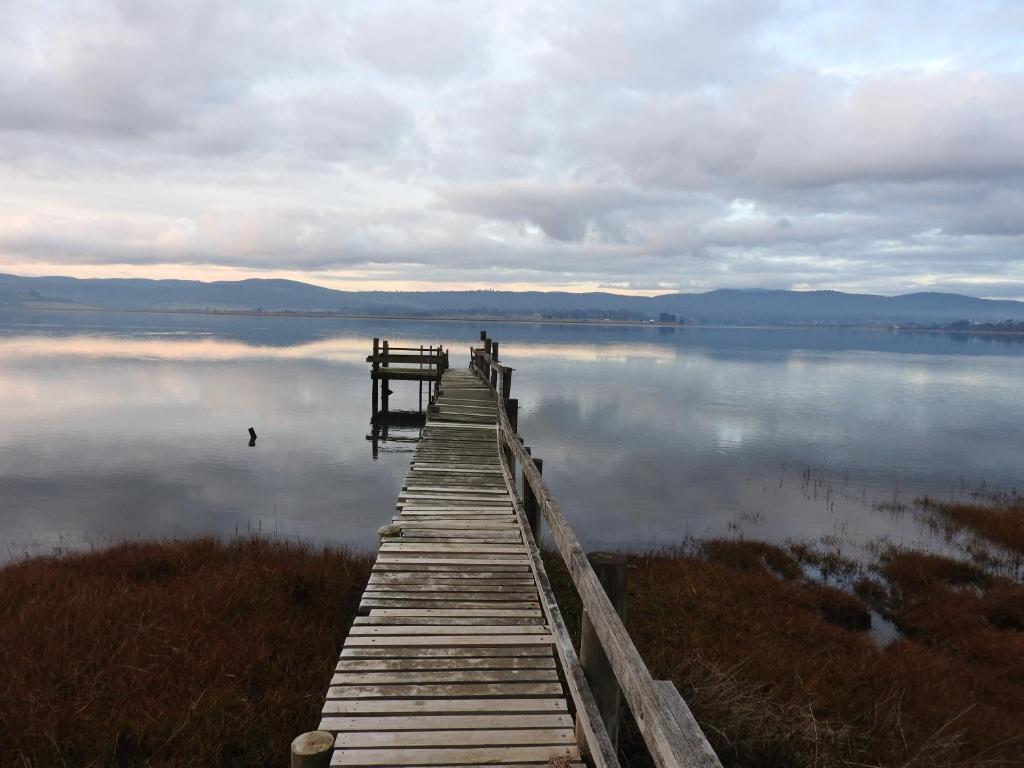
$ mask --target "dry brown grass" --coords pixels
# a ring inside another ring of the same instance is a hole
[[[863,630],[866,607],[857,597],[800,581],[782,581],[767,567],[760,572],[694,558],[636,557],[630,592],[629,629],[656,676],[675,679],[727,765],[772,766],[882,765],[887,766],[964,766],[990,763],[1024,765],[1020,723],[1024,721],[1024,634],[1011,628],[1023,617],[1024,586],[983,578],[954,561],[891,551],[880,568],[890,585],[887,602],[897,623],[910,636],[883,649]],[[752,548],[762,558],[763,545]]]
[[[1007,497],[997,497],[993,503],[982,504],[978,503],[946,502],[924,497],[915,500],[918,507],[938,517],[939,521],[954,529],[965,530],[1003,547],[1019,556],[1024,556],[1024,500],[1015,494]]]
[[[340,642],[354,613],[371,561],[338,549],[316,550],[296,544],[256,539],[224,543],[209,539],[124,545],[96,553],[23,561],[0,570],[0,766],[278,766],[286,763],[290,739],[314,727]]]
[[[1024,633],[1024,587],[954,560],[890,549],[875,563],[874,576],[857,579],[850,563],[833,562],[865,598],[799,577],[790,562],[812,560],[808,553],[757,542],[713,541],[677,554],[632,557],[627,627],[655,677],[674,680],[726,766],[790,767],[874,766],[926,768],[1024,764]],[[884,648],[863,629],[869,624],[868,603],[878,605],[907,635]],[[633,767],[650,764],[635,726],[628,726],[622,744],[623,761]],[[578,612],[560,577],[554,579],[572,617]]]

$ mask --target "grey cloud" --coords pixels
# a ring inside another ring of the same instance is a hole
[[[1024,198],[1024,58],[1018,46],[1024,18],[1013,2],[967,10],[950,1],[866,10],[855,1],[816,5],[729,0],[636,8],[623,2],[550,3],[373,2],[249,5],[191,0],[173,4],[140,1],[69,3],[0,5],[0,268],[5,263],[226,265],[256,270],[285,269],[460,281],[713,286],[858,287],[888,292],[929,284],[991,291],[1024,281],[1021,245]]]

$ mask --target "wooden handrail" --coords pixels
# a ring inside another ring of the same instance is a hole
[[[582,547],[523,444],[508,420],[503,394],[507,395],[504,377],[509,369],[501,365],[485,350],[471,348],[471,367],[497,398],[498,439],[521,465],[524,478],[532,490],[595,631],[655,764],[660,768],[721,768],[721,764],[689,710],[676,691],[677,699],[666,695],[667,688],[654,680],[607,596]],[[593,706],[578,707],[590,722],[581,723],[596,762],[610,759],[603,753],[612,746],[587,686],[584,702],[588,699]],[[576,677],[576,668],[570,669],[563,659],[568,681]],[[570,660],[582,675],[574,649]],[[498,383],[492,383],[491,371],[498,373]],[[576,695],[577,689],[570,683],[570,690]]]

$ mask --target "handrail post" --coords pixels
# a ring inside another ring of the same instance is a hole
[[[523,480],[523,503],[524,511],[529,522],[534,539],[539,544],[540,540],[541,512],[540,506],[532,487],[524,473]],[[539,458],[532,458],[532,462],[541,475],[543,471],[543,460]]]
[[[612,744],[618,748],[622,701],[621,689],[589,617],[588,611],[583,610],[580,660]],[[628,562],[624,555],[612,553],[593,553],[587,557],[620,620],[625,618],[627,588]],[[577,723],[577,737],[581,735]]]
[[[499,343],[493,340],[491,350],[491,358],[489,379],[491,387],[496,390],[498,386],[498,359]]]

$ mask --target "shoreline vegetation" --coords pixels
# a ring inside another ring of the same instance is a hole
[[[950,553],[941,555],[876,541],[863,561],[849,558],[830,540],[779,545],[739,538],[686,541],[664,551],[631,555],[626,626],[655,677],[674,680],[726,767],[900,766],[917,768],[1024,765],[1024,582],[1024,499],[1003,494],[969,503],[918,499],[914,505],[950,542]],[[97,552],[29,558],[0,567],[0,766],[282,766],[292,737],[316,727],[322,697],[372,563],[371,555],[259,537],[219,541],[208,538],[117,545]],[[568,625],[579,633],[579,606],[558,556],[546,555],[548,570]],[[627,718],[621,748],[624,767],[650,765],[634,725]]]
[[[776,330],[799,330],[832,329],[909,333],[942,334],[961,336],[1024,337],[1024,322],[991,323],[963,326],[959,324],[930,326],[856,323],[787,323],[781,324],[763,323],[743,324],[666,321],[650,319],[605,319],[510,315],[417,314],[368,314],[289,310],[273,311],[262,310],[181,308],[175,309],[147,308],[110,308],[73,305],[0,305],[0,310],[31,312],[129,313],[136,314],[290,318],[340,320],[375,320],[431,322],[462,322],[471,323],[488,322],[526,324],[577,325],[676,328],[734,328]]]

